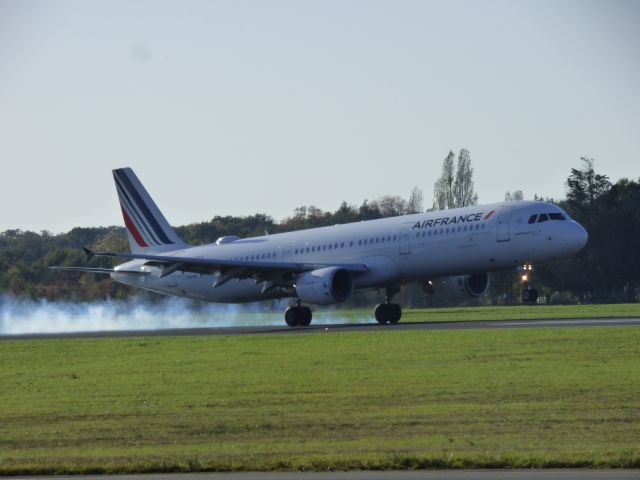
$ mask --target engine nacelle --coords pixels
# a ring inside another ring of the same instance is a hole
[[[489,275],[486,273],[473,273],[475,274],[448,277],[432,281],[423,282],[423,292],[431,294],[440,291],[445,291],[451,293],[457,294],[461,293],[470,296],[477,297],[485,294],[489,286]]]
[[[337,267],[327,267],[300,274],[297,278],[295,288],[298,298],[306,303],[326,305],[342,302],[350,298],[354,287],[353,275],[347,270]]]

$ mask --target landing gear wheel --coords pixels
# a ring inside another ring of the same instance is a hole
[[[377,322],[381,324],[388,323],[394,324],[398,323],[400,319],[402,314],[400,305],[396,304],[386,304],[379,304],[376,308],[374,312],[375,317]]]
[[[377,322],[381,324],[387,323],[388,319],[388,304],[380,304],[376,306],[374,313]]]
[[[292,327],[298,325],[298,320],[297,309],[300,307],[288,307],[285,311],[285,321],[287,325]]]
[[[312,318],[312,313],[310,307],[294,306],[290,306],[285,311],[285,321],[287,325],[292,327],[297,326],[306,326],[310,325]]]
[[[402,312],[401,308],[399,304],[389,304],[388,307],[388,319],[389,323],[395,324],[399,322],[400,318],[401,318]]]
[[[302,307],[298,307],[300,308],[301,318],[299,325],[304,326],[309,326],[311,322],[312,318],[312,312],[310,308],[306,306]]]

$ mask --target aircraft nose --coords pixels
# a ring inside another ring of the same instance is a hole
[[[576,251],[580,250],[584,247],[587,242],[588,238],[588,233],[584,227],[580,224],[578,222],[574,222],[572,234],[572,238]]]

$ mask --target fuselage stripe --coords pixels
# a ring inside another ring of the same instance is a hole
[[[123,205],[121,203],[121,208],[126,228],[129,231],[136,242],[140,247],[148,247],[147,243],[144,240],[136,228],[131,219],[127,213]]]
[[[121,204],[127,211],[132,221],[136,225],[138,230],[145,239],[147,244],[152,245],[160,245],[160,242],[153,236],[149,227],[144,222],[141,215],[134,207],[129,197],[117,178],[116,179],[116,189],[121,200]]]
[[[148,224],[153,230],[162,243],[167,244],[173,244],[157,221],[140,195],[133,185],[131,181],[123,171],[116,170],[116,174],[119,176],[126,191],[132,196],[135,203]]]
[[[490,218],[491,216],[495,211],[496,210],[492,210],[482,219],[485,220],[486,220]]]

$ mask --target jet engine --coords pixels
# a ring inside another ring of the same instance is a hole
[[[423,291],[430,294],[440,291],[444,291],[455,294],[460,293],[475,297],[485,294],[489,286],[489,275],[486,273],[473,273],[475,274],[447,277],[432,281],[427,281],[422,284]]]
[[[338,267],[327,267],[303,273],[297,276],[295,290],[298,298],[304,302],[314,304],[332,304],[342,302],[346,300],[351,296],[354,286],[353,276],[349,271]]]

